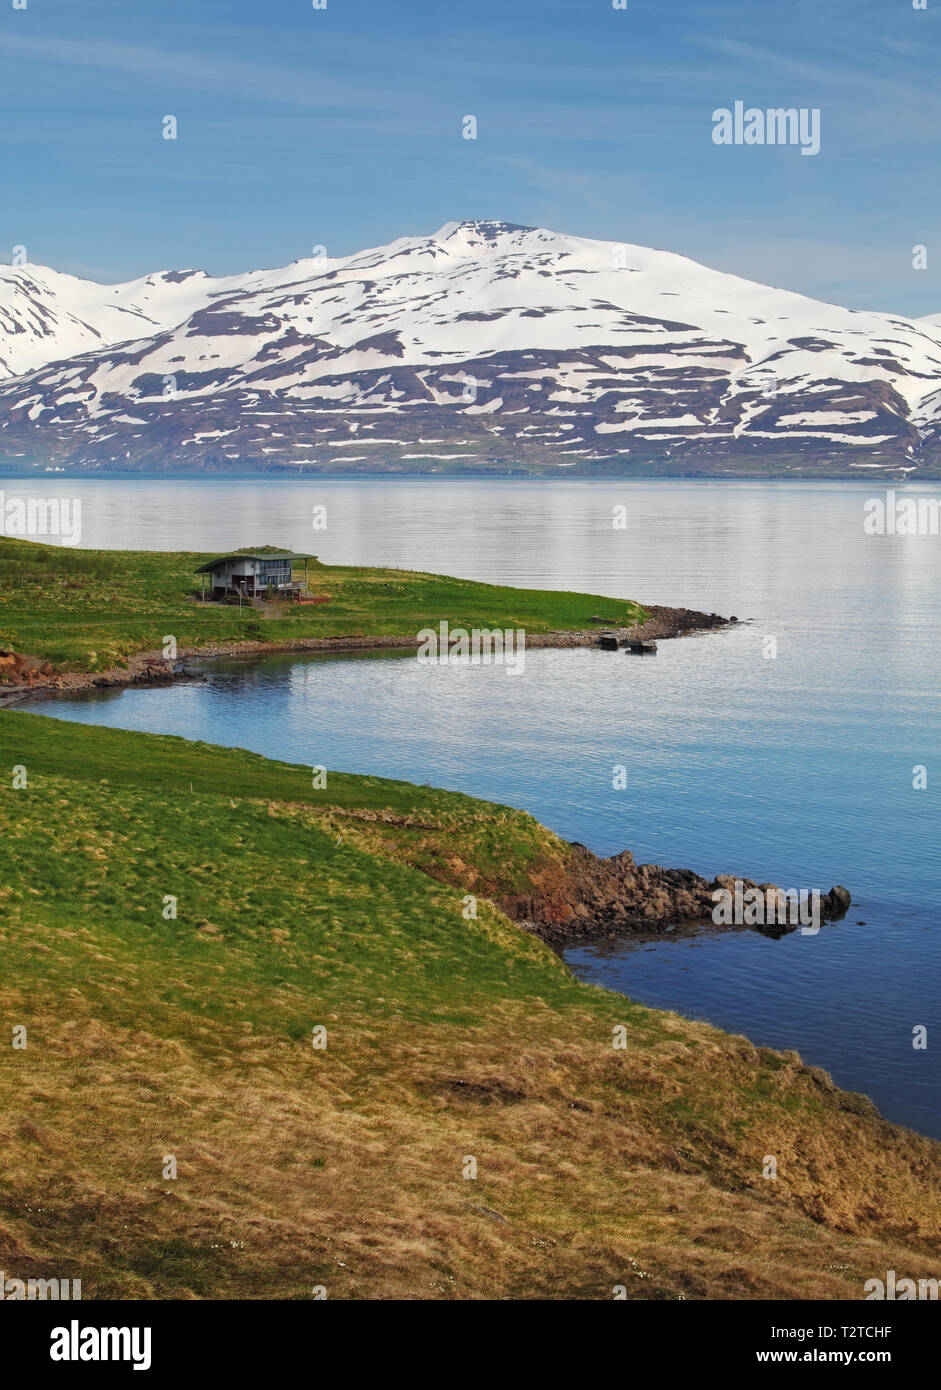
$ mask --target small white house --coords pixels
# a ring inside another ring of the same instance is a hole
[[[230,595],[239,595],[245,598],[265,598],[300,599],[307,592],[308,562],[317,556],[288,552],[230,554],[214,560],[194,571],[202,577],[202,599],[220,600]],[[304,564],[304,584],[294,578],[293,566],[300,562]],[[206,588],[206,575],[210,576],[209,593]]]

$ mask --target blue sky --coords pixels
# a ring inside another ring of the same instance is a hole
[[[216,274],[287,263],[322,243],[335,256],[463,218],[495,218],[675,250],[722,269],[851,305],[918,315],[941,310],[941,199],[937,153],[941,140],[941,0],[920,11],[906,0],[632,0],[621,11],[608,0],[331,0],[318,12],[308,0],[64,0],[0,0],[0,117],[2,121],[0,259],[10,261],[13,245],[27,245],[30,260],[99,279],[119,280],[160,268],[202,267]],[[711,113],[738,100],[754,106],[819,107],[823,147],[814,158],[792,148],[715,146]],[[479,121],[476,141],[461,138],[461,120],[470,113]],[[911,268],[915,244],[928,246],[928,270]],[[178,119],[179,139],[161,138],[165,115]]]

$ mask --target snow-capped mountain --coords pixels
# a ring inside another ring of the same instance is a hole
[[[0,264],[0,379],[22,374],[60,358],[73,356],[173,327],[207,302],[209,293],[219,284],[200,271],[164,272],[124,284],[105,286],[43,267],[10,267]]]
[[[941,322],[849,310],[708,269],[676,254],[494,222],[468,222],[340,259],[303,260],[284,268],[213,280],[201,271],[165,272],[123,285],[104,287],[36,267],[0,268],[0,379],[0,461],[8,465],[288,471],[386,470],[743,473],[941,472]]]

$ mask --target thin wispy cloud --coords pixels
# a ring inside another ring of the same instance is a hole
[[[209,89],[253,100],[324,108],[351,106],[380,110],[395,106],[396,93],[382,90],[369,80],[357,81],[285,66],[277,67],[215,53],[166,50],[147,45],[79,39],[10,35],[0,35],[0,58],[27,59],[83,71],[106,71],[137,80],[147,77],[163,89]]]

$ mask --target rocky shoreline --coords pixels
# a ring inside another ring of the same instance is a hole
[[[716,926],[713,917],[718,890],[734,895],[737,885],[743,896],[757,889],[766,903],[782,890],[776,885],[721,874],[710,881],[690,870],[665,868],[651,864],[637,865],[629,849],[602,860],[581,844],[572,844],[563,871],[547,877],[530,893],[503,900],[500,905],[511,918],[559,952],[574,945],[637,934],[659,934],[679,924]],[[852,902],[849,890],[838,884],[819,896],[819,922],[841,920]],[[801,924],[791,913],[786,920],[767,920],[750,928],[778,938],[799,928]]]
[[[300,638],[281,643],[252,640],[209,644],[181,649],[176,662],[169,661],[157,650],[141,652],[130,659],[126,667],[114,667],[101,672],[55,672],[48,666],[11,652],[0,652],[0,671],[23,678],[15,684],[0,685],[0,708],[45,693],[79,692],[87,689],[167,684],[193,678],[193,672],[186,667],[185,662],[227,656],[259,656],[310,651],[314,652],[410,649],[418,647],[418,635],[370,637],[355,633],[338,637]],[[611,633],[621,642],[659,640],[689,635],[701,631],[719,629],[738,620],[682,608],[644,605],[649,617],[644,623],[622,628],[605,627],[526,635],[527,649],[591,647],[600,645],[600,632]]]

